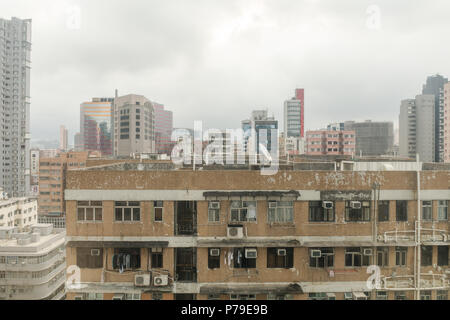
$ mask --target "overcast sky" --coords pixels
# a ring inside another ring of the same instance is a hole
[[[400,100],[418,95],[427,76],[438,73],[448,76],[450,72],[449,1],[401,0],[374,1],[358,0],[276,0],[271,1],[197,0],[160,1],[106,0],[73,1],[59,0],[0,0],[0,16],[8,19],[12,16],[32,19],[32,33],[31,126],[33,139],[58,139],[60,123],[68,126],[71,144],[73,134],[79,130],[79,104],[99,96],[113,96],[116,87],[121,95],[132,93],[142,94],[174,111],[174,127],[193,127],[194,120],[203,120],[205,128],[238,128],[241,120],[248,117],[253,109],[266,108],[282,123],[283,101],[293,96],[295,87],[305,88],[305,129],[318,129],[334,121],[374,119],[398,122]]]

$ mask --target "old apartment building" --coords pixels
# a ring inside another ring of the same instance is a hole
[[[5,227],[0,227],[0,300],[59,300],[63,298],[65,294],[66,267],[65,260],[65,232],[61,229],[53,229],[52,224],[37,224],[35,223],[27,228]]]
[[[425,165],[408,166],[402,171],[389,171],[389,166],[378,164],[385,171],[359,171],[311,170],[300,170],[296,167],[283,167],[274,175],[264,176],[257,170],[226,168],[195,171],[179,168],[161,167],[157,164],[123,162],[115,164],[109,163],[88,168],[69,170],[66,175],[67,266],[75,265],[80,268],[80,280],[67,287],[68,299],[291,299],[390,299],[448,299],[450,269],[449,264],[449,234],[448,203],[450,199],[450,169],[426,170]],[[379,281],[376,287],[367,287],[369,276]],[[379,267],[379,278],[374,272]]]

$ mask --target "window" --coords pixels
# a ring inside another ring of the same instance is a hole
[[[407,221],[407,201],[403,200],[397,200],[396,203],[396,220],[399,221]]]
[[[442,200],[438,201],[438,220],[448,220],[448,202],[447,200],[441,201]]]
[[[395,248],[396,262],[396,266],[406,266],[407,264],[407,254],[408,248],[406,247],[397,247]]]
[[[231,221],[245,222],[248,221],[256,221],[256,201],[231,201]]]
[[[101,248],[78,248],[76,249],[77,255],[77,266],[80,268],[102,268],[103,266],[103,249]]]
[[[115,204],[115,221],[120,221],[118,222],[127,221],[140,221],[140,202],[126,201],[116,201]]]
[[[389,201],[378,201],[378,221],[382,222],[383,221],[389,221]]]
[[[207,299],[210,300],[221,300],[220,295],[221,294],[209,294]]]
[[[387,247],[378,247],[377,250],[377,265],[381,267],[384,267],[389,266],[389,248]]]
[[[138,294],[134,293],[132,294],[125,294],[124,296],[124,300],[141,300],[141,294]]]
[[[388,300],[388,295],[387,291],[377,291],[376,294],[376,300]]]
[[[432,259],[433,247],[431,246],[421,246],[421,266],[431,266],[432,264]]]
[[[117,269],[120,271],[137,269],[140,268],[141,261],[140,260],[140,248],[114,248],[114,254],[112,258],[113,269]]]
[[[432,201],[422,201],[422,219],[425,220],[432,220]]]
[[[334,217],[334,202],[329,201],[328,203],[332,203],[327,206],[331,206],[331,208],[324,208],[325,204],[321,201],[309,201],[309,221],[314,222],[332,222],[335,220]]]
[[[437,290],[437,300],[448,300],[448,291],[446,290]]]
[[[103,293],[84,293],[83,296],[83,300],[103,300]]]
[[[269,206],[268,211],[268,222],[278,222],[280,223],[293,222],[293,201],[269,201],[268,206]]]
[[[162,297],[162,293],[152,293],[152,300],[162,300],[163,296]]]
[[[352,247],[354,248],[347,248],[345,254],[345,266],[348,267],[355,267],[368,266],[371,264],[370,261],[371,256],[366,254],[364,254],[364,248],[356,247]]]
[[[370,221],[370,201],[346,201],[346,205],[345,210],[346,221]]]
[[[209,269],[213,269],[220,268],[220,249],[218,248],[208,248],[208,267]]]
[[[310,259],[309,266],[313,268],[324,268],[333,267],[334,265],[334,248],[311,248],[309,251],[309,255]],[[313,250],[320,251],[320,257],[316,256],[313,256]]]
[[[163,221],[163,201],[154,201],[154,221]]]
[[[421,291],[420,301],[421,300],[431,300],[431,291],[425,290],[427,291]]]
[[[267,268],[293,268],[293,248],[267,248]]]
[[[163,268],[163,249],[161,248],[152,248],[150,249],[151,263],[151,267],[154,268]]]
[[[254,258],[249,258],[251,257],[246,258],[246,252],[248,249],[253,250],[251,249],[256,250],[256,248],[235,248],[233,253],[234,267],[235,268],[256,268],[256,257]]]
[[[209,201],[208,206],[208,222],[219,222],[220,220],[220,202],[218,201]]]
[[[77,217],[78,221],[102,221],[102,201],[77,201]]]
[[[394,299],[397,300],[406,300],[406,293],[403,291],[395,291],[394,294]]]
[[[240,295],[232,294],[230,296],[230,300],[256,300],[256,295],[252,294],[245,295],[241,294]]]
[[[447,246],[438,246],[438,266],[448,266],[449,264],[449,247]]]
[[[308,295],[308,299],[311,300],[328,300],[328,297],[326,293],[322,292],[318,293],[309,293]]]

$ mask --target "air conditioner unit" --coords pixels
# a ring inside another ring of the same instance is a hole
[[[245,258],[248,259],[253,259],[257,258],[257,249],[245,249]]]
[[[322,207],[325,209],[332,209],[333,207],[333,202],[329,201],[323,201],[322,203]]]
[[[351,208],[356,209],[361,209],[362,205],[361,206],[361,202],[357,201],[351,201],[350,204]]]
[[[269,202],[269,208],[277,208],[277,202],[271,201],[273,202]]]
[[[372,256],[373,252],[373,250],[369,248],[363,250],[363,255],[366,256]]]
[[[311,257],[314,258],[320,258],[322,254],[321,255],[321,250],[311,250]]]
[[[345,292],[344,295],[344,299],[347,300],[353,300],[353,296],[352,292]]]
[[[243,226],[228,226],[227,233],[228,238],[235,238],[235,239],[239,238],[243,238]]]
[[[280,256],[286,256],[286,249],[277,249],[277,255]]]
[[[112,299],[113,300],[124,300],[124,294],[117,294],[113,296]]]
[[[167,286],[168,284],[168,275],[157,275],[159,276],[154,276],[154,278],[153,282],[154,286]]]
[[[210,249],[210,256],[220,256],[220,249],[214,248],[215,249]]]
[[[141,274],[139,275],[135,275],[135,286],[143,287],[144,286],[150,286],[150,274]]]
[[[100,254],[100,249],[91,249],[91,256],[99,256]]]
[[[76,295],[74,298],[74,300],[83,300],[83,296],[81,295]]]
[[[216,201],[212,202],[209,203],[209,208],[212,209],[220,209],[220,202]]]

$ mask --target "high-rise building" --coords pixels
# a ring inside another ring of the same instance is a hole
[[[356,149],[355,151],[357,155],[370,156],[388,155],[392,152],[394,137],[394,133],[393,122],[380,122],[368,120],[364,122],[358,122],[348,121],[344,123],[344,130],[355,131],[356,141]]]
[[[68,131],[65,126],[61,125],[60,128],[60,132],[59,149],[62,151],[67,151],[68,147]]]
[[[401,101],[399,121],[399,151],[401,156],[415,158],[416,154],[419,154],[420,161],[429,162],[434,162],[435,160],[435,105],[435,95],[417,95],[415,99],[409,99]]]
[[[304,101],[304,93],[303,89],[296,89],[295,94],[297,95],[291,99],[284,102],[284,132],[286,138],[293,137],[304,137],[304,132],[303,123],[304,115],[303,117],[304,107],[303,105]]]
[[[148,153],[155,153],[155,113],[153,105],[151,101],[141,95],[131,94],[114,98],[113,110],[114,124],[114,156],[129,156],[133,154]]]
[[[434,152],[435,152],[433,161],[438,162],[444,161],[444,117],[443,94],[444,86],[449,80],[438,74],[428,77],[426,82],[423,86],[422,95],[433,95],[435,107],[434,108],[434,145]]]
[[[74,150],[77,151],[83,151],[84,149],[82,136],[80,132],[76,133],[75,132],[74,139]]]
[[[75,148],[77,148],[77,144],[82,143],[82,150],[89,151],[101,151],[103,156],[108,156],[112,155],[112,135],[111,114],[112,106],[114,99],[112,98],[93,98],[91,102],[85,102],[80,105],[80,128],[81,140],[75,141]]]
[[[10,20],[0,19],[0,59],[2,63],[0,70],[0,122],[2,127],[0,131],[0,173],[0,186],[12,197],[25,196],[29,191],[30,175],[30,157],[30,79],[31,57],[31,20],[14,18]]]
[[[65,210],[64,201],[65,175],[67,169],[71,169],[85,167],[89,153],[85,151],[83,152],[60,152],[57,156],[49,158],[41,157],[39,161],[39,195],[38,199],[39,207],[39,214],[41,215],[64,216]]]
[[[446,83],[444,86],[444,97],[443,102],[444,112],[444,137],[443,135],[444,143],[444,154],[443,161],[449,163],[450,161],[450,83]]]
[[[173,129],[173,115],[172,111],[164,110],[164,105],[156,103],[153,103],[154,110],[155,114],[155,143],[156,153],[161,154],[166,154],[170,155],[172,150],[173,144],[171,141],[171,136]]]

